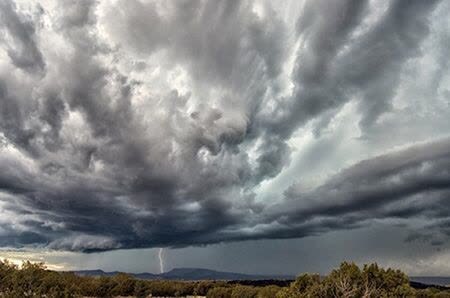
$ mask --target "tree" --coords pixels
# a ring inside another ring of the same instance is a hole
[[[322,292],[324,292],[323,287],[321,283],[320,276],[316,274],[303,274],[298,276],[296,280],[292,283],[289,288],[285,288],[278,292],[276,298],[298,298],[321,297],[326,297],[328,296]]]
[[[0,261],[0,297],[16,298],[31,297],[45,297],[52,298],[92,296],[99,297],[129,296],[146,297],[151,294],[157,296],[184,297],[190,295],[205,295],[209,298],[314,298],[344,297],[349,298],[372,298],[376,297],[385,298],[396,297],[439,298],[450,298],[450,291],[429,288],[424,290],[416,290],[411,287],[407,276],[401,271],[388,268],[384,269],[375,264],[364,265],[361,269],[356,264],[344,262],[324,278],[316,274],[302,274],[287,287],[270,286],[258,287],[243,285],[238,282],[212,281],[192,282],[170,281],[161,280],[151,281],[137,280],[128,274],[121,274],[111,277],[83,277],[70,273],[64,273],[47,270],[43,264],[26,262],[19,267],[7,261]]]
[[[361,272],[358,266],[352,263],[343,262],[338,269],[333,270],[327,278],[325,279],[324,283],[327,289],[327,293],[332,297],[340,297],[345,298],[360,297],[363,285],[362,277]]]
[[[281,288],[277,286],[273,286],[266,286],[259,289],[257,297],[260,298],[272,298],[276,297],[277,293],[279,292]]]
[[[231,288],[225,287],[214,287],[216,288],[211,288],[207,293],[206,297],[209,298],[231,298],[232,290]]]
[[[150,292],[147,285],[148,283],[148,282],[141,280],[137,280],[135,284],[134,291],[133,295],[139,298],[147,297],[150,293]]]
[[[257,298],[258,292],[258,290],[253,287],[249,286],[244,286],[238,285],[232,288],[231,298]]]
[[[112,292],[112,295],[119,296],[129,296],[133,295],[134,291],[135,283],[135,279],[131,276],[129,274],[119,273],[112,278],[115,285],[111,292]]]

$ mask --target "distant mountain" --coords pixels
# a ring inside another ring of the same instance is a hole
[[[115,274],[112,272],[107,273],[102,270],[81,270],[77,271],[69,271],[71,272],[81,276],[111,276]]]
[[[206,269],[196,268],[177,268],[165,273],[159,274],[160,277],[164,279],[175,280],[254,280],[277,279],[292,279],[294,276],[282,275],[266,275],[246,274],[230,272],[224,272]]]
[[[279,280],[294,279],[294,276],[288,275],[259,275],[217,271],[208,269],[196,268],[175,268],[173,270],[159,274],[145,273],[128,273],[132,276],[139,279],[154,280],[158,279],[165,280],[271,280],[269,279]],[[70,271],[81,276],[112,276],[121,273],[116,271],[112,272],[106,272],[102,270],[82,270],[78,271]]]
[[[292,275],[268,275],[246,274],[230,272],[224,272],[207,269],[197,268],[176,268],[172,270],[161,274],[145,273],[127,273],[136,278],[148,280],[189,280],[193,281],[202,280],[217,280],[240,281],[246,280],[250,281],[279,280],[292,280],[296,277]],[[410,277],[411,285],[416,288],[426,288],[433,285],[443,287],[448,287],[450,284],[450,277],[443,277],[439,276],[435,277],[427,276],[415,276]],[[122,273],[117,271],[110,272],[106,272],[102,270],[82,270],[78,271],[71,271],[74,273],[81,276],[113,276]]]
[[[410,281],[423,284],[430,285],[435,285],[449,287],[450,285],[450,277],[438,276],[412,276],[414,277],[410,277]]]

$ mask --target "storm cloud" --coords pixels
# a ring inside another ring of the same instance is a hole
[[[6,1],[0,7],[0,246],[14,248],[43,248],[89,252],[125,248],[178,247],[255,239],[297,238],[385,222],[417,229],[406,241],[424,239],[435,244],[445,243],[450,235],[450,121],[450,77],[444,63],[448,48],[448,3],[437,1],[314,1],[273,3],[269,1],[48,1]],[[309,167],[296,171],[308,156]],[[271,187],[270,195],[263,192]]]

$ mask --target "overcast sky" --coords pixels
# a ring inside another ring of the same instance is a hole
[[[450,2],[429,0],[194,1],[107,0],[103,1],[40,0],[0,1],[0,258],[43,260],[54,269],[94,269],[159,272],[158,248],[163,248],[164,269],[189,266],[250,273],[295,273],[311,271],[324,273],[344,259],[360,263],[376,261],[383,265],[400,268],[411,274],[450,274],[450,31]]]

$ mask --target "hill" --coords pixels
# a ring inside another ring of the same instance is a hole
[[[295,278],[295,276],[287,275],[267,275],[245,274],[240,273],[216,271],[214,270],[199,268],[176,268],[167,272],[156,274],[144,272],[145,273],[127,273],[139,279],[150,280],[189,280],[193,281],[200,280],[291,280]],[[98,269],[96,270],[89,270],[71,271],[74,273],[81,276],[113,276],[122,273],[117,271],[111,272],[106,272]]]
[[[412,276],[409,281],[414,282],[429,285],[436,285],[445,287],[449,287],[450,285],[450,277],[440,276]]]

